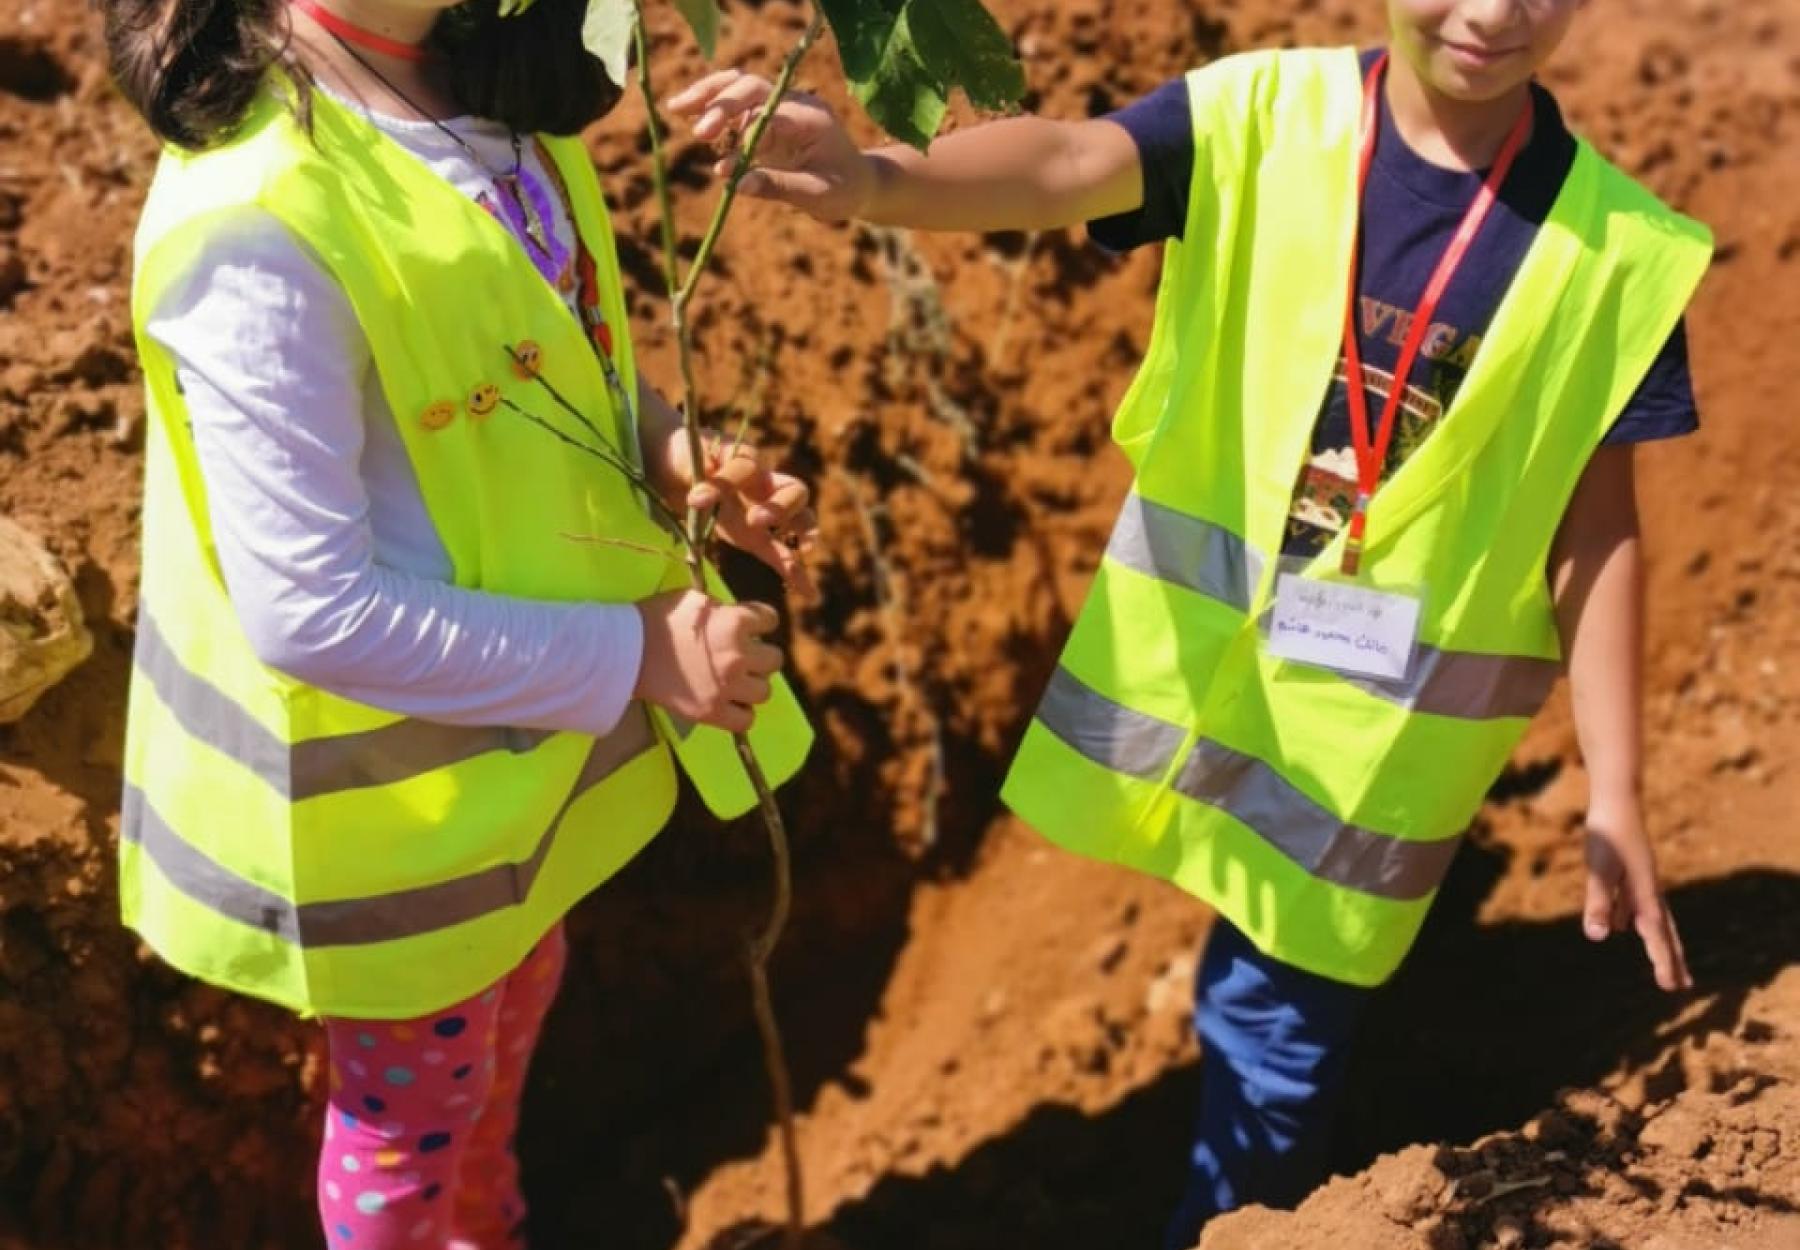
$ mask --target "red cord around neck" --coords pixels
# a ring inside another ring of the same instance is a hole
[[[391,39],[358,26],[326,8],[315,0],[290,0],[291,4],[335,36],[369,50],[410,62],[424,62],[430,53],[423,46]]]

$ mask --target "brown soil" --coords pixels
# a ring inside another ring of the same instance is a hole
[[[1146,339],[1155,258],[1111,262],[1072,236],[941,239],[822,228],[752,205],[734,225],[700,322],[709,395],[761,392],[761,425],[820,486],[826,604],[798,618],[795,668],[824,732],[817,764],[787,798],[801,854],[798,921],[776,970],[794,1055],[816,1233],[847,1250],[1111,1250],[1154,1245],[1175,1189],[1196,1084],[1184,1013],[1206,912],[1166,887],[1059,855],[996,813],[996,784],[1094,564],[1126,479],[1105,422]],[[1800,327],[1800,16],[1786,0],[1614,0],[1590,8],[1550,78],[1582,129],[1661,191],[1718,227],[1722,256],[1691,318],[1706,433],[1644,455],[1652,553],[1651,811],[1700,989],[1662,998],[1625,944],[1593,949],[1578,936],[1580,774],[1566,708],[1543,717],[1498,790],[1413,960],[1382,1000],[1362,1048],[1338,1160],[1344,1173],[1295,1215],[1250,1211],[1214,1225],[1205,1246],[1770,1248],[1799,1243],[1800,849],[1788,826],[1800,794],[1791,754],[1800,708],[1800,507],[1779,468],[1800,454],[1789,377]],[[150,144],[100,72],[94,20],[78,0],[19,0],[0,19],[0,510],[38,534],[75,577],[95,655],[0,739],[0,1244],[42,1249],[315,1246],[307,1190],[320,1078],[316,1032],[275,1010],[183,982],[117,927],[111,858],[136,579],[134,536],[142,416],[124,307],[130,232],[150,169]],[[542,1246],[650,1250],[757,1244],[754,1220],[777,1212],[779,1175],[737,952],[763,898],[765,855],[755,828],[718,829],[691,814],[573,918],[578,953],[528,1098],[525,1150]],[[1367,38],[1380,7],[1363,0],[998,0],[1045,111],[1070,115],[1110,106],[1219,51],[1276,42]],[[652,290],[654,219],[632,105],[595,135],[631,273]],[[797,27],[794,2],[736,6],[724,56],[767,66]],[[681,148],[684,232],[698,238],[705,155]],[[639,297],[637,330],[663,377],[671,355],[656,303]],[[767,385],[745,387],[743,361],[761,358]],[[694,63],[661,61],[667,85]]]

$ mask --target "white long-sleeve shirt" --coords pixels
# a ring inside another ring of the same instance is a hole
[[[309,249],[267,212],[246,209],[222,225],[186,276],[172,285],[148,319],[147,332],[173,354],[191,420],[219,559],[232,605],[257,655],[270,666],[332,693],[408,716],[449,723],[606,733],[622,716],[636,682],[643,647],[640,617],[631,605],[555,604],[456,588],[450,559],[429,517],[419,486],[350,302]],[[492,193],[491,176],[433,125],[368,114],[370,121],[465,194]],[[462,117],[448,123],[497,172],[511,169],[514,150],[504,126]],[[558,207],[555,229],[566,243],[573,230]],[[545,176],[527,145],[531,174]]]

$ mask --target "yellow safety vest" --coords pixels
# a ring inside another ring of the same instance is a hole
[[[1584,143],[1441,426],[1374,497],[1362,584],[1398,592],[1425,589],[1419,652],[1409,680],[1381,683],[1273,659],[1262,637],[1291,497],[1341,351],[1346,280],[1352,258],[1362,73],[1354,50],[1297,50],[1231,57],[1189,76],[1197,155],[1184,242],[1169,245],[1148,357],[1124,401],[1113,430],[1138,474],[1085,605],[1005,786],[1004,799],[1027,822],[1064,847],[1154,874],[1209,902],[1273,956],[1319,974],[1363,986],[1385,981],[1409,949],[1465,829],[1561,670],[1546,564],[1561,517],[1591,455],[1666,341],[1710,260],[1709,232],[1667,208]],[[1342,537],[1312,562],[1311,573],[1329,577],[1341,559]]]
[[[199,155],[170,150],[162,158],[138,233],[132,311],[149,395],[142,587],[126,749],[119,871],[124,920],[174,965],[198,977],[307,1012],[347,1017],[410,1017],[442,1008],[499,979],[573,903],[623,866],[665,823],[677,793],[669,746],[712,809],[726,817],[750,810],[755,800],[728,736],[634,704],[609,736],[450,726],[397,716],[290,679],[257,660],[231,608],[217,564],[204,485],[172,359],[145,331],[146,317],[212,237],[218,215],[254,205],[279,220],[323,262],[352,304],[458,586],[539,600],[629,603],[687,583],[673,545],[621,474],[564,445],[506,406],[512,403],[572,433],[581,433],[507,350],[532,345],[543,377],[597,424],[618,454],[639,457],[633,414],[614,402],[596,354],[567,307],[496,221],[350,110],[315,92],[312,135],[303,132],[273,86],[229,143]],[[578,140],[546,138],[597,266],[623,388],[634,395],[635,373],[612,236],[591,163]],[[812,734],[784,682],[751,735],[774,783],[798,771]]]

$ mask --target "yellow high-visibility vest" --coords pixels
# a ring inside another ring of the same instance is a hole
[[[1349,49],[1267,52],[1228,58],[1189,76],[1197,153],[1184,241],[1169,245],[1148,356],[1116,419],[1114,433],[1137,477],[1049,690],[1025,736],[1003,795],[1025,821],[1062,846],[1159,876],[1213,905],[1271,955],[1324,976],[1367,986],[1386,980],[1407,952],[1463,834],[1561,668],[1546,563],[1561,518],[1589,459],[1671,333],[1710,261],[1710,233],[1663,205],[1584,142],[1446,417],[1373,500],[1361,583],[1401,594],[1424,588],[1418,655],[1406,681],[1365,680],[1271,657],[1263,638],[1291,496],[1340,353],[1356,214],[1357,141],[1364,75]],[[1329,578],[1342,560],[1342,536],[1308,570]]]
[[[670,747],[713,810],[728,816],[750,810],[755,800],[728,735],[634,704],[609,736],[429,724],[338,697],[269,669],[254,655],[228,599],[216,559],[205,489],[172,359],[145,331],[146,318],[211,237],[219,216],[252,205],[272,215],[310,249],[344,290],[371,348],[374,365],[459,586],[539,600],[629,603],[688,583],[673,539],[655,524],[623,475],[552,438],[508,405],[585,437],[514,355],[515,351],[600,429],[616,454],[639,458],[634,414],[614,400],[585,331],[499,223],[353,112],[315,91],[310,136],[271,87],[230,142],[199,155],[169,150],[160,163],[137,238],[132,311],[149,395],[142,587],[126,749],[119,874],[124,919],[172,964],[200,978],[314,1014],[387,1018],[423,1015],[473,994],[511,969],[566,910],[630,859],[667,821],[677,789]],[[600,272],[604,309],[626,395],[637,385],[612,236],[591,163],[578,140],[545,138]],[[751,735],[773,783],[792,777],[809,749],[812,731],[781,681]]]

